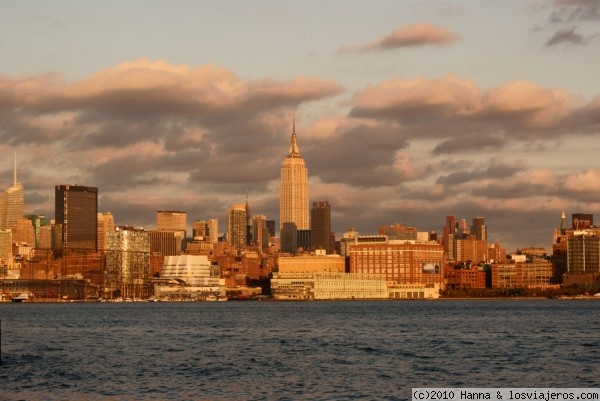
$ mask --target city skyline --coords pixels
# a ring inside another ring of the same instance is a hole
[[[456,1],[416,2],[374,1],[367,6],[357,2],[182,2],[177,8],[166,2],[105,2],[98,4],[62,1],[45,4],[2,1],[0,56],[0,185],[6,189],[13,181],[12,154],[19,155],[19,180],[25,190],[25,213],[54,217],[54,185],[72,184],[98,187],[98,212],[111,211],[117,224],[151,228],[157,210],[186,210],[190,221],[212,218],[227,222],[227,208],[248,198],[254,213],[279,219],[279,167],[289,145],[290,122],[295,113],[304,158],[309,170],[310,202],[325,200],[331,204],[332,229],[339,237],[350,225],[363,234],[375,233],[379,226],[398,223],[440,233],[447,215],[468,219],[485,216],[489,242],[499,242],[510,251],[522,246],[550,247],[563,210],[567,213],[600,213],[600,167],[594,158],[600,125],[600,87],[594,80],[598,70],[600,3],[582,0],[494,2]]]

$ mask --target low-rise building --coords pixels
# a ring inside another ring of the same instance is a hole
[[[446,288],[453,289],[465,289],[486,288],[486,272],[477,268],[473,268],[471,269],[447,269],[445,272],[446,284]]]
[[[519,262],[513,263],[492,264],[492,288],[516,288],[535,287],[544,288],[550,286],[553,275],[553,267],[551,262],[540,262],[528,263]]]
[[[385,299],[389,297],[384,274],[363,274],[336,272],[323,272],[297,273],[290,272],[286,273],[274,273],[271,282],[271,292],[274,300],[307,300],[362,299]]]

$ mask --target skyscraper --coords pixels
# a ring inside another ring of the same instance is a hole
[[[473,224],[470,229],[471,233],[471,234],[475,235],[476,239],[478,240],[487,241],[487,227],[485,223],[484,217],[475,217],[477,218],[473,218]]]
[[[333,244],[331,244],[331,209],[328,201],[320,201],[316,202],[313,202],[313,206],[311,210],[311,249],[323,249],[329,254],[333,253]]]
[[[242,249],[246,244],[247,223],[246,216],[246,205],[243,203],[233,205],[233,206],[228,209],[228,241],[230,244],[238,249]]]
[[[14,232],[17,228],[20,219],[22,219],[24,214],[24,190],[22,184],[17,181],[16,155],[15,153],[14,166],[14,181],[12,186],[7,188],[0,196],[0,229],[10,229]]]
[[[304,160],[299,153],[294,120],[289,154],[287,155],[282,164],[281,172],[280,191],[280,229],[287,223],[294,223],[299,231],[309,229],[309,205],[308,172]]]
[[[185,243],[187,231],[187,213],[184,211],[163,211],[156,211],[156,228],[158,231],[169,232],[173,232],[177,240],[177,246],[179,252],[185,250]]]
[[[97,247],[97,215],[98,195],[97,188],[75,185],[60,185],[55,187],[55,226],[56,240],[55,245],[57,250],[64,250],[68,249],[77,250],[91,250],[96,251]]]

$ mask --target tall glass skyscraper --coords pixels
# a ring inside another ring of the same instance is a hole
[[[97,222],[98,194],[97,188],[75,185],[60,185],[55,187],[55,224],[56,240],[55,245],[57,250],[61,251],[66,250],[72,250],[76,251],[85,250],[97,251]]]
[[[310,228],[309,215],[309,203],[308,172],[304,160],[301,156],[298,148],[294,122],[293,127],[290,150],[283,162],[281,170],[280,193],[280,230],[287,223],[295,223],[297,230],[307,230]]]

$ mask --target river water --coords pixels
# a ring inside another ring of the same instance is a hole
[[[0,400],[401,400],[410,399],[410,387],[600,387],[600,301],[566,300],[439,300],[430,301],[252,302],[138,303],[108,303],[0,304],[1,333]]]

